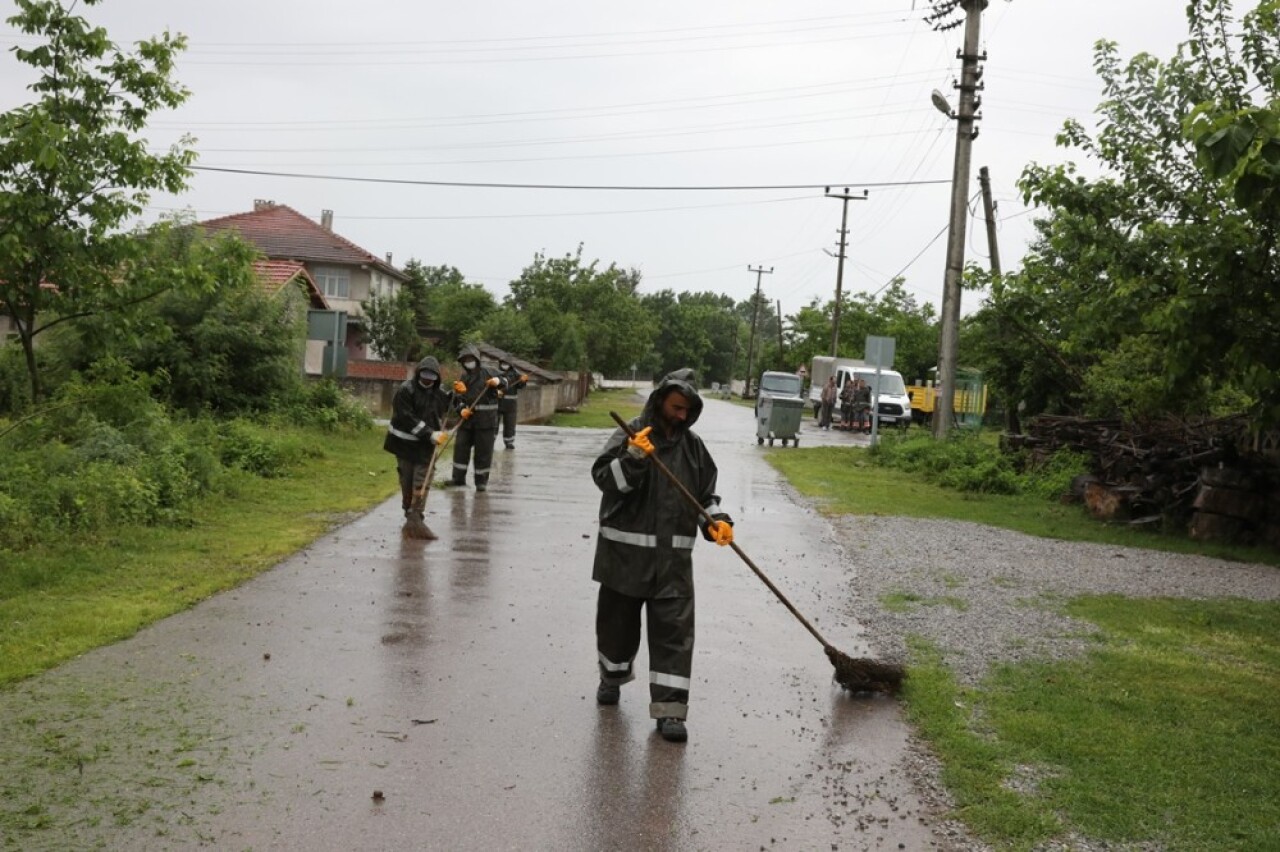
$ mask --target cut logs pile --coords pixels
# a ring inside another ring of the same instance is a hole
[[[1084,501],[1092,515],[1104,520],[1131,524],[1186,528],[1193,539],[1267,544],[1280,549],[1280,464],[1257,449],[1244,416],[1189,421],[1177,419],[1138,424],[1117,420],[1043,415],[1030,420],[1026,435],[1005,435],[1002,444],[1008,448],[1029,450],[1032,465],[1044,461],[1062,447],[1089,456],[1092,473],[1073,482],[1073,496]]]

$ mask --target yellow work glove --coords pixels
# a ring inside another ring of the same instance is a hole
[[[722,520],[713,522],[708,525],[707,530],[712,539],[717,545],[726,546],[733,542],[733,530],[732,525],[725,521]]]
[[[469,419],[473,413],[471,408],[464,408],[460,410],[460,415],[464,421],[465,420]]]
[[[491,388],[496,387],[500,384],[501,380],[497,377],[491,377],[486,381],[486,385]]]
[[[441,446],[448,440],[449,436],[447,432],[438,430],[432,440],[436,445]]]
[[[627,444],[628,444],[627,451],[633,458],[642,459],[654,452],[654,447],[648,436],[652,430],[652,426],[647,426],[628,439]]]
[[[455,393],[462,394],[466,392],[467,388],[466,384],[463,381],[459,380],[454,382],[453,389]]]

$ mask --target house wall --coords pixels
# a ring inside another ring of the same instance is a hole
[[[330,309],[346,312],[351,320],[348,325],[346,349],[349,359],[361,359],[378,360],[377,356],[367,345],[363,328],[363,309],[361,303],[369,300],[375,295],[382,299],[394,296],[401,285],[396,279],[380,270],[359,265],[327,264],[307,262],[306,267],[323,291],[322,276],[325,269],[343,269],[349,274],[348,298],[340,298],[326,293],[325,297]]]

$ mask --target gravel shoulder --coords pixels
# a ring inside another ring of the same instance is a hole
[[[1070,658],[1083,653],[1096,629],[1093,625],[1055,612],[1057,603],[1084,594],[1115,594],[1129,597],[1232,598],[1273,601],[1280,597],[1280,569],[1265,565],[1107,545],[1046,539],[967,522],[866,516],[845,516],[833,519],[833,528],[848,563],[856,568],[854,614],[866,630],[868,643],[883,657],[906,659],[905,637],[916,633],[936,644],[962,684],[975,685],[996,663]],[[912,606],[901,612],[885,611],[880,598],[893,592],[954,602]]]
[[[1083,594],[1115,594],[1129,597],[1232,598],[1273,601],[1280,597],[1280,569],[1267,565],[1232,562],[1206,557],[1096,544],[1045,539],[968,522],[867,516],[841,516],[831,520],[836,541],[855,576],[850,615],[863,626],[867,643],[878,658],[906,660],[906,637],[919,634],[937,646],[961,685],[977,685],[995,663],[1068,659],[1084,654],[1097,627],[1057,612],[1060,603]],[[914,736],[904,769],[924,799],[941,814],[955,807],[941,780],[941,766],[926,742]],[[990,849],[954,820],[941,823],[950,852],[981,852]],[[1073,835],[1043,847],[1042,852],[1104,852],[1115,847]],[[893,592],[935,602],[886,611],[880,599]],[[1135,851],[1155,848],[1140,844]]]

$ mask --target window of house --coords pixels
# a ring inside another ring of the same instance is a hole
[[[343,299],[349,298],[350,286],[350,273],[347,269],[321,267],[316,270],[314,276],[318,287],[324,296]]]

